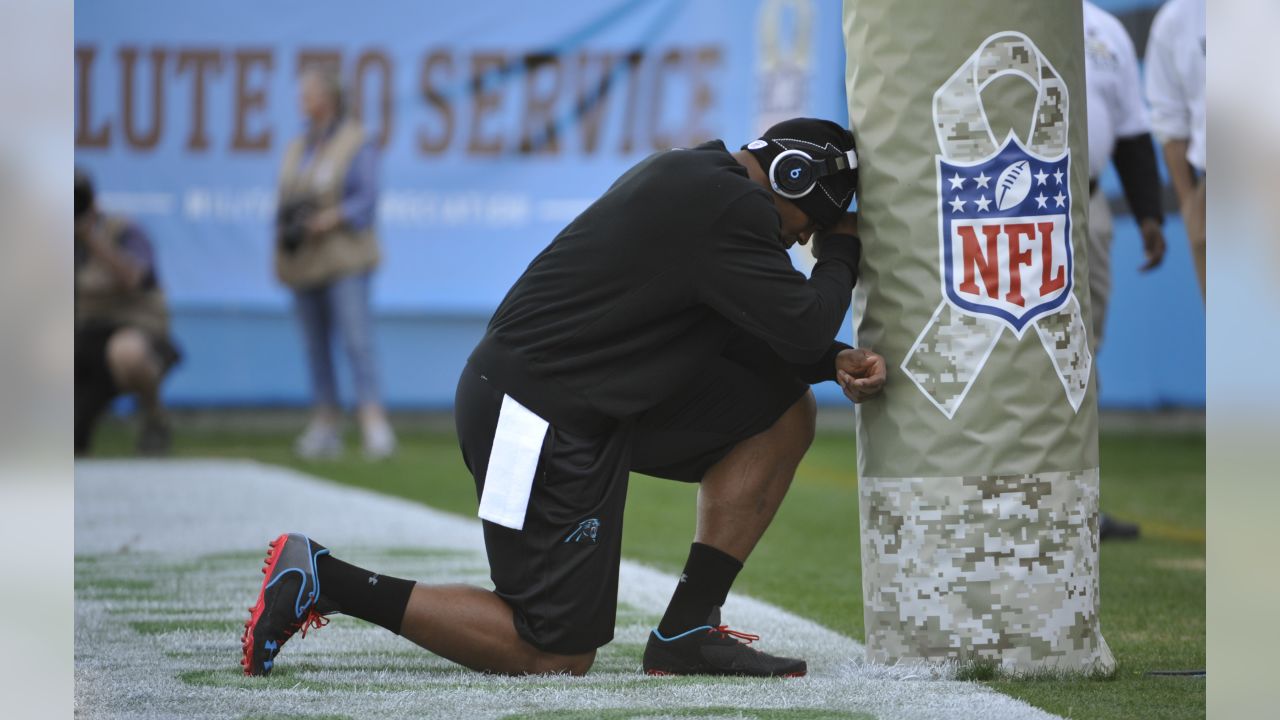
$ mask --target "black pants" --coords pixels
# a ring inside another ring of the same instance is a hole
[[[763,362],[725,356],[713,361],[695,380],[639,418],[623,421],[613,431],[597,436],[581,436],[551,426],[544,440],[523,529],[518,531],[484,521],[486,547],[496,593],[513,607],[517,633],[533,646],[550,653],[577,654],[591,651],[613,640],[624,505],[630,471],[685,482],[697,482],[738,443],[771,427],[809,389],[766,355]],[[459,382],[454,413],[464,460],[475,479],[478,499],[482,492],[503,394],[469,365]]]

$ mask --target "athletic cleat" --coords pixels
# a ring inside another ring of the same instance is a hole
[[[1137,539],[1140,535],[1140,527],[1136,524],[1118,520],[1106,513],[1099,513],[1099,541],[1116,540],[1130,540]]]
[[[647,675],[704,675],[770,677],[803,677],[807,672],[807,663],[802,660],[773,656],[749,647],[759,636],[732,630],[724,625],[705,625],[669,638],[663,637],[656,629],[651,632],[643,657],[643,668]]]
[[[329,622],[324,615],[319,583],[315,565],[317,557],[330,553],[327,549],[303,535],[294,533],[281,535],[270,543],[262,572],[265,576],[256,604],[249,609],[251,614],[242,635],[242,666],[246,675],[264,676],[270,673],[276,656],[283,645],[300,628],[304,638],[308,628],[320,628]]]

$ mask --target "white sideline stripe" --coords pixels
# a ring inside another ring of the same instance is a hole
[[[515,704],[509,692],[522,683],[519,698],[539,709],[637,706],[667,708],[710,706],[841,709],[871,713],[880,720],[947,718],[1047,719],[1057,717],[975,683],[934,679],[937,673],[918,667],[867,665],[861,644],[810,621],[737,593],[727,601],[723,616],[734,626],[762,633],[767,651],[807,658],[811,676],[800,680],[733,685],[730,692],[714,693],[715,682],[630,687],[587,679],[562,678],[545,690],[546,679],[494,679],[475,684],[476,675],[459,675],[472,683],[442,694],[440,688],[360,694],[358,709],[343,694],[281,689],[281,707],[261,707],[262,694],[238,688],[189,687],[170,674],[131,665],[128,658],[115,653],[109,662],[96,661],[115,651],[100,637],[117,631],[104,625],[113,621],[100,601],[76,603],[76,715],[87,717],[158,717],[172,698],[189,698],[190,716],[225,716],[229,713],[318,711],[381,717],[455,717],[463,710],[469,720],[528,710]],[[141,461],[77,461],[75,475],[75,554],[79,556],[154,553],[173,558],[265,548],[265,541],[285,531],[306,532],[342,556],[344,547],[433,548],[469,551],[484,564],[480,523],[398,499],[317,479],[299,472],[249,461],[205,460]],[[619,601],[658,616],[675,586],[673,575],[623,560],[620,579]],[[647,629],[619,626],[617,640],[643,642]],[[126,648],[144,657],[153,650]],[[397,644],[404,642],[372,628]]]

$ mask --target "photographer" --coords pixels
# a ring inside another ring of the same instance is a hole
[[[77,455],[88,454],[95,425],[112,400],[123,393],[135,395],[143,418],[136,444],[140,455],[167,454],[171,441],[170,428],[160,403],[159,388],[165,375],[181,357],[169,334],[167,305],[157,277],[152,246],[140,227],[124,219],[104,214],[97,208],[93,183],[86,173],[76,170],[74,188],[74,286],[75,328],[74,379],[75,387],[74,450]]]
[[[278,278],[294,292],[295,306],[306,345],[313,395],[313,416],[295,446],[298,454],[307,458],[330,458],[342,454],[341,415],[331,355],[333,335],[340,335],[353,371],[365,456],[374,460],[393,454],[396,440],[380,400],[373,344],[370,305],[370,280],[379,260],[379,246],[373,229],[377,199],[376,152],[356,120],[346,117],[342,86],[335,70],[315,66],[302,73],[300,103],[307,122],[306,132],[287,147],[280,176],[275,263]]]

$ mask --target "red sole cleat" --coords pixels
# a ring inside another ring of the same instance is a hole
[[[245,675],[253,675],[251,670],[253,647],[253,631],[259,618],[265,607],[265,593],[267,585],[279,556],[274,550],[287,539],[288,534],[282,534],[269,543],[269,547],[262,571],[264,576],[256,604],[249,609],[251,614],[249,619],[245,624],[245,629],[242,635],[242,655],[241,664]]]

